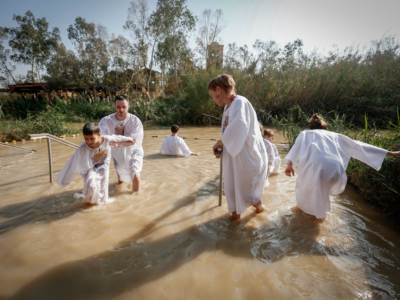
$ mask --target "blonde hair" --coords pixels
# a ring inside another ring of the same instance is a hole
[[[272,130],[270,129],[265,129],[263,133],[263,136],[273,136],[274,134]]]
[[[217,87],[220,87],[221,88],[228,94],[232,92],[235,93],[235,82],[232,76],[227,74],[222,74],[211,80],[208,85],[208,90],[211,90],[215,91]]]
[[[323,119],[322,117],[317,114],[319,113],[316,113],[310,118],[309,123],[308,121],[311,130],[316,129],[322,129],[327,130],[327,124]]]

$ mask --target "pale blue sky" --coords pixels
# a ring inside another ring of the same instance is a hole
[[[223,44],[235,42],[240,46],[247,44],[250,48],[256,39],[267,40],[275,40],[280,46],[299,38],[303,40],[306,52],[316,48],[323,52],[330,51],[335,43],[342,50],[345,46],[358,45],[368,45],[371,40],[379,39],[384,35],[396,35],[398,40],[400,36],[400,0],[249,0],[245,1],[233,0],[188,0],[187,5],[194,15],[200,16],[204,9],[222,9],[224,14],[227,25],[222,34]],[[109,33],[122,34],[129,39],[129,34],[122,29],[126,19],[130,0],[64,0],[0,0],[0,27],[12,27],[17,24],[12,20],[13,14],[24,15],[27,10],[31,10],[36,18],[45,17],[49,23],[50,27],[58,27],[61,32],[62,42],[70,49],[74,49],[67,37],[67,29],[69,25],[73,24],[76,17],[81,16],[89,22],[100,23],[107,28]],[[150,10],[155,10],[156,0],[149,0]],[[26,74],[27,67],[18,67],[18,73]],[[189,43],[191,47],[195,47],[194,34]]]

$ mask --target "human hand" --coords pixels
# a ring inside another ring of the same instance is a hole
[[[293,166],[288,164],[284,172],[286,173],[284,174],[290,177],[293,175],[294,176],[295,174],[294,169],[291,167]]]
[[[398,152],[388,152],[387,155],[389,155],[395,158],[396,158],[400,157],[400,151],[396,151]]]
[[[216,141],[218,142],[213,146],[213,153],[216,154],[216,151],[218,148],[223,149],[223,144],[221,140]]]

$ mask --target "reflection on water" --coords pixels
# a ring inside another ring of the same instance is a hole
[[[0,298],[25,299],[188,299],[249,299],[269,297],[273,299],[313,298],[395,299],[400,291],[400,274],[399,233],[387,221],[383,215],[375,211],[349,187],[343,194],[333,197],[333,210],[325,220],[317,220],[298,211],[295,206],[294,179],[279,175],[270,177],[270,187],[265,189],[263,200],[269,210],[257,216],[251,208],[244,213],[242,220],[234,222],[230,219],[226,205],[218,207],[219,162],[212,154],[211,148],[220,133],[220,128],[183,128],[180,132],[193,152],[201,153],[199,157],[179,158],[159,156],[158,152],[164,137],[169,134],[169,129],[145,129],[144,149],[143,192],[132,195],[127,186],[117,186],[117,178],[112,167],[110,182],[111,204],[85,209],[82,199],[74,199],[74,194],[82,190],[83,184],[79,176],[65,189],[49,183],[46,141],[28,142],[23,147],[38,149],[38,153],[17,152],[11,149],[0,149],[0,279]],[[75,150],[52,142],[54,170],[58,172]],[[71,142],[80,143],[82,138],[68,138]],[[275,143],[282,143],[283,139],[277,133]]]

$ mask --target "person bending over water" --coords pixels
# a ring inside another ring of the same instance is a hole
[[[179,137],[178,138],[179,126],[175,124],[171,126],[171,135],[166,137],[163,142],[161,146],[160,153],[162,155],[173,155],[187,157],[191,155],[198,156],[198,154],[190,151],[184,140]]]
[[[119,184],[125,183],[132,183],[132,189],[134,192],[139,191],[141,186],[140,175],[143,164],[143,156],[144,154],[142,146],[143,137],[144,135],[142,123],[139,118],[132,114],[128,113],[129,107],[130,107],[128,98],[124,95],[118,95],[115,99],[115,105],[116,113],[102,118],[99,124],[101,134],[106,135],[119,135],[131,137],[135,140],[135,145],[130,147],[114,149],[112,149],[112,153],[115,169],[118,176]]]
[[[379,171],[386,155],[392,156],[396,158],[400,156],[400,152],[393,152],[358,141],[352,139],[344,135],[328,131],[327,125],[319,115],[315,113],[309,121],[310,130],[305,130],[300,133],[291,149],[285,159],[287,166],[284,173],[288,176],[295,175],[294,168],[298,162],[298,165],[295,191],[296,195],[297,206],[303,211],[308,214],[313,215],[318,219],[326,217],[326,212],[331,211],[331,206],[329,195],[336,195],[342,193],[346,186],[347,181],[346,170],[351,157],[359,160]]]
[[[234,94],[235,82],[231,76],[224,74],[217,77],[209,82],[208,86],[208,90],[214,102],[219,106],[225,105],[222,122],[222,137],[213,147],[214,153],[219,148],[223,149],[223,167],[224,189],[227,201],[229,211],[234,219],[239,219],[241,214],[250,206],[254,206],[257,213],[261,213],[266,209],[261,200],[268,169],[268,161],[265,146],[261,135],[256,114],[250,102],[244,96],[238,96]]]
[[[91,122],[84,125],[83,129],[84,141],[81,143],[67,163],[57,175],[57,182],[61,187],[65,187],[72,182],[78,173],[80,173],[84,183],[83,194],[87,203],[91,204],[106,203],[108,199],[109,168],[111,155],[111,147],[128,147],[134,145],[134,140],[130,137],[118,136],[114,135],[110,136],[100,134],[98,126]]]

